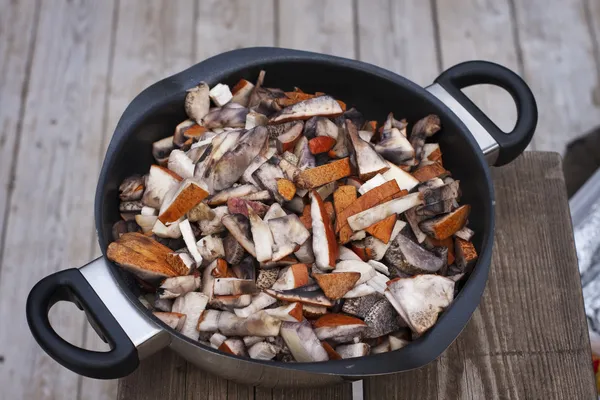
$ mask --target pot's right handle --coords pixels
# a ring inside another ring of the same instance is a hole
[[[437,97],[457,115],[472,133],[485,155],[490,165],[500,166],[510,162],[523,152],[531,140],[537,124],[538,116],[537,106],[533,94],[527,84],[516,74],[510,70],[500,65],[485,61],[469,61],[454,66],[443,72],[427,90]],[[478,84],[490,84],[498,86],[506,90],[512,97],[516,104],[517,112],[517,123],[511,132],[505,133],[478,107],[460,90]]]

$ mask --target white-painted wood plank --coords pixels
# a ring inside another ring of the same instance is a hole
[[[253,1],[239,0],[197,0],[196,43],[195,61],[199,62],[207,58],[223,52],[238,48],[258,46],[273,46],[275,42],[274,4],[276,0],[257,0]]]
[[[37,36],[23,120],[23,138],[18,155],[15,184],[7,224],[7,233],[0,277],[0,313],[3,322],[0,326],[0,352],[4,357],[0,375],[2,397],[17,399],[76,399],[79,377],[61,366],[44,353],[29,334],[24,312],[27,292],[38,280],[60,269],[79,266],[89,261],[93,231],[93,200],[99,161],[99,150],[102,140],[103,103],[105,98],[111,24],[113,9],[113,1],[91,2],[43,1],[41,5]],[[84,314],[70,312],[63,309],[52,313],[51,323],[60,327],[65,339],[78,346],[83,341]]]
[[[464,61],[477,60],[493,61],[519,73],[521,69],[518,60],[509,0],[458,0],[450,2],[437,0],[437,7],[442,65],[444,69]],[[466,93],[505,133],[513,129],[516,119],[516,107],[510,95],[502,89],[489,85],[479,85],[465,89]]]
[[[131,1],[120,1],[116,16],[115,33],[110,82],[110,95],[108,99],[106,128],[104,146],[108,145],[114,129],[122,113],[133,98],[147,87],[164,78],[187,68],[193,64],[194,8],[194,0],[171,2],[167,0],[141,0]],[[82,378],[80,396],[81,400],[111,400],[117,397],[117,381],[107,381]],[[92,349],[106,349],[106,345],[88,325],[86,332],[85,347]],[[94,257],[101,254],[98,244],[94,243]]]
[[[430,1],[402,0],[395,1],[385,0],[357,0],[357,16],[359,48],[358,55],[361,60],[377,65],[397,73],[423,86],[429,85],[439,75],[434,29],[431,6]]]
[[[534,149],[564,152],[566,143],[600,125],[600,102],[595,94],[599,91],[598,65],[594,55],[593,45],[583,0],[514,0],[516,17],[523,56],[525,78],[532,88],[538,102],[539,119],[537,132],[533,139]]]
[[[18,136],[21,132],[20,120],[22,115],[23,98],[27,88],[27,82],[31,58],[31,51],[36,28],[36,0],[28,0],[16,2],[9,0],[0,0],[0,142],[0,247],[5,225],[5,211],[7,206],[8,196],[13,184],[11,174],[15,159],[15,147]]]
[[[350,58],[356,58],[355,47],[354,22],[352,2],[345,0],[307,0],[303,1],[289,0],[279,0],[279,39],[278,44],[283,47],[320,52]]]

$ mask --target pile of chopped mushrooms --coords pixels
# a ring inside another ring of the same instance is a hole
[[[391,112],[382,125],[365,119],[359,111],[324,93],[308,94],[297,88],[290,92],[262,86],[266,74],[262,70],[255,85],[243,78],[232,88],[220,83],[211,88],[204,82],[186,92],[185,109],[189,118],[177,126],[173,135],[152,144],[156,162],[145,176],[129,176],[119,187],[121,220],[113,226],[114,241],[108,247],[107,257],[135,276],[143,292],[140,301],[167,325],[186,336],[227,353],[263,360],[314,362],[365,356],[400,349],[430,329],[455,296],[455,284],[468,275],[478,255],[471,241],[474,232],[467,227],[470,205],[459,205],[460,185],[443,166],[440,146],[430,139],[442,129],[438,115],[429,115],[418,121],[396,120]]]

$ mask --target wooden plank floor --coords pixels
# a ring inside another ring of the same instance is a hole
[[[8,399],[114,399],[117,383],[84,379],[60,367],[41,351],[29,334],[23,313],[26,294],[37,280],[57,270],[77,266],[99,254],[93,227],[93,192],[105,148],[122,111],[132,98],[149,84],[222,51],[248,46],[271,45],[311,50],[360,59],[392,70],[426,86],[444,69],[466,59],[482,58],[500,62],[523,75],[537,96],[541,119],[531,149],[563,152],[567,142],[600,124],[600,4],[595,0],[307,0],[258,0],[251,2],[240,0],[108,0],[100,2],[89,0],[0,0],[0,253],[0,386]],[[74,344],[103,348],[80,313],[74,313],[72,308],[58,307],[51,315],[60,332]],[[506,131],[514,121],[514,106],[506,93],[486,87],[466,90]]]

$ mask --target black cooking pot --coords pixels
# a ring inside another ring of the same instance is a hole
[[[130,374],[142,359],[168,345],[189,361],[217,375],[243,383],[272,386],[309,385],[329,384],[374,375],[395,373],[421,367],[438,357],[457,337],[478,305],[487,280],[491,259],[494,228],[494,195],[488,165],[502,166],[517,157],[529,143],[537,122],[537,109],[533,95],[522,79],[502,66],[482,61],[468,62],[454,66],[438,77],[434,84],[425,89],[396,74],[366,63],[320,54],[277,48],[250,48],[228,52],[209,59],[151,86],[134,99],[121,117],[109,146],[98,183],[95,202],[95,218],[100,247],[104,253],[111,238],[112,224],[119,220],[118,186],[125,177],[135,173],[145,174],[153,162],[151,147],[153,142],[172,134],[176,125],[187,118],[183,107],[186,90],[205,80],[210,86],[220,82],[232,85],[242,78],[254,81],[261,69],[266,69],[268,86],[291,90],[295,85],[308,92],[320,91],[328,93],[361,111],[367,118],[383,121],[388,112],[413,122],[432,112],[440,116],[443,129],[436,137],[442,149],[445,165],[461,183],[463,201],[471,205],[470,225],[475,231],[474,243],[479,255],[476,266],[450,307],[442,313],[436,325],[420,338],[401,350],[361,358],[315,363],[289,363],[253,360],[223,353],[194,341],[169,328],[156,318],[138,300],[139,288],[119,267],[102,257],[81,268],[61,271],[42,279],[30,292],[26,308],[29,327],[41,347],[58,362],[77,373],[94,378],[118,378]],[[111,346],[109,352],[95,352],[76,347],[61,338],[49,324],[48,311],[59,300],[72,301],[84,310],[95,329]],[[503,132],[461,92],[462,88],[478,84],[492,84],[507,89],[517,105],[518,117],[514,130],[508,134]]]

